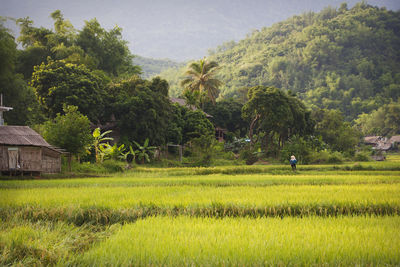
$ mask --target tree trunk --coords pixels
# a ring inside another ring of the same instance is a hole
[[[71,167],[72,155],[70,152],[68,155],[68,169],[70,173],[71,171]]]
[[[268,153],[269,143],[269,134],[266,134],[265,139],[266,144],[265,145],[265,152]]]
[[[254,143],[253,136],[253,132],[255,124],[260,117],[260,116],[258,113],[253,120],[252,120],[249,128],[249,132],[250,144],[252,146]]]

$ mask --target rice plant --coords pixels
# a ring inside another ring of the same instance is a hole
[[[313,217],[301,218],[261,218],[257,219],[243,218],[228,218],[220,219],[179,217],[175,218],[167,217],[153,217],[125,226],[109,239],[97,245],[82,255],[74,259],[71,263],[80,265],[103,266],[145,266],[149,265],[186,266],[262,266],[266,265],[299,266],[321,265],[350,266],[395,266],[400,264],[400,218],[396,217],[350,217],[328,218]]]

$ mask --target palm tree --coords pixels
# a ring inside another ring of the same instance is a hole
[[[206,59],[202,59],[197,62],[194,62],[190,64],[187,71],[185,72],[186,76],[181,82],[181,85],[185,87],[186,90],[190,90],[191,92],[198,91],[200,96],[205,94],[212,102],[214,104],[219,92],[218,88],[222,85],[221,81],[215,78],[215,74],[218,69],[218,64],[214,61],[206,61]]]

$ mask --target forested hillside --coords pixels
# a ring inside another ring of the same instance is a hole
[[[220,98],[237,97],[241,99],[246,95],[246,87],[261,85],[273,86],[294,92],[304,100],[309,106],[330,109],[339,109],[349,121],[362,113],[368,113],[393,100],[397,101],[400,95],[400,13],[359,3],[350,9],[344,3],[337,9],[329,7],[318,13],[311,12],[292,17],[287,20],[253,32],[244,40],[224,44],[210,52],[209,59],[218,62],[221,67],[219,77],[225,84],[221,87]],[[165,70],[160,76],[167,79],[171,85],[170,94],[179,95],[181,91],[179,80],[183,73],[182,69],[177,71]]]
[[[133,59],[133,64],[136,65],[140,66],[142,70],[142,74],[141,76],[145,78],[150,78],[160,73],[165,70],[170,68],[175,69],[185,66],[185,63],[181,63],[173,61],[169,59],[158,59],[148,58],[136,55]]]

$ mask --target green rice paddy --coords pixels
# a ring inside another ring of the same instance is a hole
[[[118,176],[106,177],[63,179],[0,180],[0,265],[121,266],[182,266],[228,266],[293,265],[298,266],[321,265],[398,266],[400,262],[400,164],[396,157],[387,162],[338,165],[321,165],[299,166],[298,172],[292,173],[284,165],[219,167],[211,168],[138,168]]]

